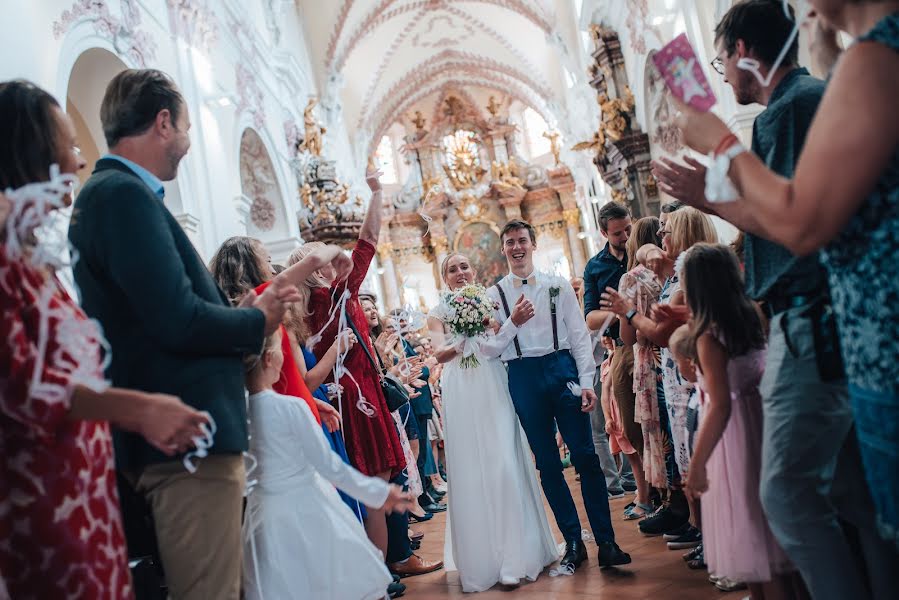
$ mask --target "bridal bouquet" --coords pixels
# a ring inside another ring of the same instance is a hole
[[[479,365],[476,353],[478,346],[478,338],[485,334],[496,306],[487,294],[486,288],[477,284],[469,284],[462,288],[446,294],[443,301],[448,309],[446,322],[451,332],[464,340],[460,364],[461,368],[471,368]]]

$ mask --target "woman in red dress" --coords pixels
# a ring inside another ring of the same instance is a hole
[[[359,300],[359,290],[374,256],[381,223],[381,188],[377,172],[370,172],[366,178],[373,193],[355,248],[352,253],[352,270],[345,281],[340,278],[334,268],[329,265],[317,271],[307,279],[305,286],[298,286],[301,294],[306,296],[305,312],[309,331],[314,334],[320,331],[321,338],[312,349],[319,359],[329,350],[339,331],[340,313],[331,315],[346,290],[350,293],[345,305],[347,318],[351,320],[359,336],[358,344],[349,351],[343,364],[347,372],[339,381],[343,389],[339,409],[342,417],[346,447],[351,463],[364,474],[388,480],[401,472],[406,466],[403,451],[395,425],[381,390],[379,374],[372,365],[360,344],[366,344],[373,357],[374,352],[368,332],[368,325]],[[387,556],[387,530],[384,510],[369,509],[365,524],[369,539]],[[322,245],[317,243],[309,243],[297,249],[289,260],[294,264]]]
[[[53,261],[35,245],[34,224],[28,218],[72,203],[66,188],[74,178],[58,177],[48,186],[57,192],[15,190],[1,197],[0,228],[0,348],[0,592],[12,598],[66,598],[121,599],[133,596],[118,502],[109,422],[140,434],[168,455],[188,449],[207,417],[170,396],[110,388],[103,376],[103,337],[96,324],[85,316],[56,278]],[[8,190],[47,180],[53,163],[64,174],[72,174],[86,165],[75,147],[73,124],[50,94],[25,81],[0,82],[0,189]]]

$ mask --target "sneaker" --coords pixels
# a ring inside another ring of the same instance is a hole
[[[667,545],[669,550],[679,550],[693,548],[699,546],[702,540],[702,534],[696,527],[689,527],[689,530],[677,538],[668,541]]]
[[[668,533],[663,534],[663,538],[666,542],[674,540],[689,532],[692,528],[688,521],[687,523]]]
[[[715,587],[720,590],[726,592],[730,592],[739,590],[746,589],[747,585],[744,583],[731,580],[726,577],[720,577],[715,583]]]
[[[670,533],[678,528],[683,526],[688,520],[688,516],[675,513],[669,506],[663,504],[663,507],[651,516],[639,522],[638,526],[641,533],[647,536],[659,536],[665,533]]]
[[[625,496],[625,491],[623,490],[610,491],[612,490],[608,491],[608,495],[609,499],[616,499],[621,498]]]

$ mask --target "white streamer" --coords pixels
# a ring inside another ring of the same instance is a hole
[[[103,375],[111,360],[111,350],[96,320],[73,318],[75,313],[60,302],[54,301],[62,290],[54,272],[77,261],[77,253],[69,242],[60,209],[65,208],[65,196],[76,189],[78,179],[72,174],[61,174],[58,164],[52,164],[49,170],[49,181],[28,184],[16,189],[8,189],[3,192],[11,205],[5,226],[6,232],[5,249],[10,260],[27,262],[36,269],[53,272],[38,289],[26,281],[16,281],[17,285],[28,288],[36,298],[36,309],[39,317],[37,346],[29,391],[32,397],[51,402],[64,401],[73,385],[82,385],[100,394],[110,386]],[[68,386],[42,381],[45,366],[48,361],[53,368],[70,374]],[[51,319],[55,321],[54,338],[57,346],[52,355],[48,355]],[[19,290],[3,290],[11,295]],[[71,258],[67,264],[66,253]]]
[[[711,157],[711,163],[707,170],[705,178],[705,195],[709,202],[716,203],[732,202],[739,199],[739,194],[733,184],[728,175],[729,170],[733,155],[729,149],[728,151],[719,155]],[[733,147],[736,151],[743,152],[745,150],[740,144]]]
[[[350,371],[343,366],[350,349],[348,338],[349,334],[348,330],[346,305],[351,296],[350,290],[345,287],[337,301],[333,304],[327,321],[321,329],[307,340],[306,347],[311,351],[321,340],[324,332],[337,318],[337,358],[332,370],[334,382],[339,384],[343,376],[349,377],[358,392],[358,399],[355,406],[358,410],[370,418],[374,417],[377,413],[376,407],[366,399],[357,381]],[[342,405],[343,387],[339,385],[336,389],[337,409],[340,416],[341,430],[343,430],[343,414]],[[361,338],[356,343],[366,343]]]
[[[426,214],[425,210],[428,202],[434,194],[440,190],[440,184],[430,187],[422,201],[421,206],[418,212],[419,216],[425,221],[427,225],[426,230],[422,237],[426,236],[430,233],[430,229],[433,219],[430,215]]]
[[[573,395],[577,397],[581,396],[583,389],[578,382],[570,381],[565,385]]]
[[[551,569],[548,573],[550,577],[569,576],[574,574],[576,568],[570,564],[569,565],[561,566]],[[581,534],[581,542],[595,541],[595,537],[585,529],[582,529]],[[557,545],[557,552],[560,557],[564,554],[566,547],[566,543],[562,542]]]
[[[192,474],[196,472],[198,467],[193,461],[205,458],[208,454],[208,450],[213,446],[214,438],[217,428],[215,421],[207,411],[201,411],[208,418],[208,424],[204,423],[200,426],[204,436],[197,436],[192,439],[195,445],[195,449],[185,454],[182,460],[183,464],[187,471]]]
[[[773,79],[775,73],[783,62],[788,52],[790,47],[798,35],[802,25],[811,14],[812,8],[808,0],[798,0],[797,5],[795,24],[791,33],[778,56],[770,68],[767,76],[762,75],[760,69],[761,66],[759,61],[753,58],[745,57],[738,60],[737,65],[738,68],[748,71],[754,75],[763,87],[769,87]],[[785,15],[790,19],[789,5],[788,0],[783,0],[783,7]]]

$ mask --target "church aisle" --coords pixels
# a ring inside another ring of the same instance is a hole
[[[690,571],[680,557],[685,551],[669,551],[661,538],[646,537],[638,532],[636,521],[626,522],[620,519],[631,494],[610,502],[618,544],[633,556],[633,563],[626,568],[601,571],[597,564],[595,543],[588,543],[589,560],[571,577],[549,577],[547,568],[536,582],[528,583],[517,588],[505,588],[500,585],[479,594],[463,594],[457,572],[447,573],[442,570],[431,574],[403,579],[408,589],[403,598],[427,600],[440,600],[450,598],[466,598],[470,600],[581,600],[612,597],[616,600],[633,600],[655,598],[684,600],[739,599],[749,595],[746,590],[725,594],[707,582],[707,571]],[[429,560],[443,559],[445,513],[441,513],[426,523],[413,525],[414,530],[426,533],[419,554]],[[574,470],[569,468],[565,473],[575,499],[582,523],[587,523],[578,482],[574,481]],[[557,541],[562,540],[547,506],[549,518]]]

